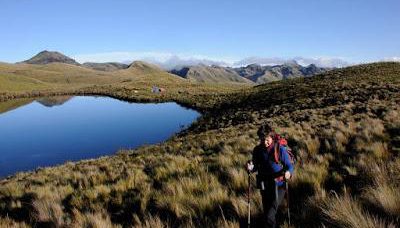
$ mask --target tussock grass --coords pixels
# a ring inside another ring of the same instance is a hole
[[[25,223],[19,223],[9,218],[1,218],[0,216],[0,227],[9,228],[26,228],[31,227]]]
[[[97,228],[106,228],[104,227],[111,228],[122,228],[122,226],[113,224],[110,219],[106,212],[93,214],[92,213],[82,214],[78,211],[74,211],[74,218],[75,218],[73,222],[70,226],[74,228],[84,227]]]
[[[351,228],[364,227],[368,228],[385,227],[395,227],[394,223],[388,223],[370,215],[368,212],[364,211],[359,203],[351,197],[345,194],[346,195],[339,197],[338,195],[326,198],[322,205],[320,207],[327,223],[333,226],[346,227]]]
[[[202,217],[211,216],[220,205],[226,204],[229,200],[227,192],[220,184],[217,179],[217,178],[210,174],[203,172],[194,177],[184,177],[165,184],[162,190],[155,195],[155,204],[162,210],[170,210],[178,218],[184,218],[188,219],[194,217]]]
[[[367,166],[362,167],[367,170],[366,172],[370,174],[369,178],[372,180],[372,184],[366,187],[362,193],[362,197],[371,204],[374,208],[379,210],[387,216],[390,217],[400,218],[400,184],[399,186],[400,175],[399,171],[400,167],[398,167],[399,161],[399,157],[394,160],[387,163],[382,163],[372,162]]]
[[[142,228],[169,228],[170,226],[164,222],[158,217],[149,215],[144,218],[144,221],[140,220],[135,214],[134,221],[135,219],[135,226],[133,227]]]
[[[46,198],[42,198],[44,199],[38,199],[33,202],[34,214],[33,213],[34,220],[42,224],[46,223],[50,223],[57,227],[62,227],[64,224],[64,215],[60,201],[56,199]]]
[[[229,180],[228,178],[229,189],[230,189],[235,192],[244,192],[247,190],[248,184],[248,175],[245,169],[242,169],[244,168],[240,166],[236,168],[231,168],[228,170]]]
[[[364,197],[377,207],[379,207],[383,209],[386,213],[390,215],[399,217],[400,213],[400,190],[398,187],[390,186],[392,185],[387,183],[385,184],[378,184],[372,187],[368,187],[365,191],[365,193]]]

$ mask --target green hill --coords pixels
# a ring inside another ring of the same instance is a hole
[[[171,72],[182,77],[194,82],[211,83],[244,83],[253,84],[253,82],[241,76],[236,72],[232,69],[218,66],[214,66],[196,65],[198,66],[185,67],[179,70],[172,70]]]
[[[66,56],[58,52],[54,51],[48,51],[46,50],[39,53],[28,60],[22,62],[22,63],[33,64],[41,64],[58,63],[62,63],[76,65],[81,65],[73,59]]]
[[[129,66],[125,64],[115,62],[99,63],[90,62],[86,62],[82,64],[82,65],[88,68],[95,69],[93,70],[108,71],[114,71],[128,68]]]
[[[181,83],[187,81],[175,75],[171,74],[168,73],[161,69],[156,65],[140,61],[134,61],[133,63],[129,65],[128,69],[120,71],[119,73],[127,74],[136,76],[137,80],[151,82],[155,82],[176,83]]]
[[[205,111],[202,118],[185,131],[161,144],[144,146],[135,150],[121,150],[117,155],[41,169],[28,173],[21,173],[0,181],[0,225],[45,225],[79,227],[89,224],[95,224],[100,227],[134,226],[139,227],[232,227],[247,226],[247,174],[243,167],[257,142],[256,129],[267,120],[275,123],[277,131],[287,136],[289,144],[294,150],[298,159],[294,176],[290,183],[292,224],[296,227],[396,227],[400,218],[400,109],[400,63],[375,63],[334,70],[314,77],[291,79],[239,90],[215,89],[210,96],[210,88],[194,87],[167,99],[177,99]],[[258,228],[262,220],[261,198],[257,190],[252,192],[251,199],[253,224]],[[119,88],[112,96],[129,99],[136,96],[132,90]],[[138,65],[132,70],[150,75],[156,70]],[[128,78],[130,68],[120,74]],[[107,89],[98,92],[111,95]]]

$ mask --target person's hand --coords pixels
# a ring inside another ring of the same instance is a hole
[[[246,168],[248,172],[250,172],[254,169],[254,165],[252,161],[250,161],[246,164]]]
[[[285,179],[288,180],[291,178],[291,173],[288,171],[286,171],[284,177],[285,175]]]

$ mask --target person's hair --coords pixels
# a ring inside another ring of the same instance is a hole
[[[258,137],[261,138],[266,138],[266,136],[271,135],[271,137],[274,133],[274,131],[271,123],[266,123],[262,125],[261,125],[258,130],[257,133]]]

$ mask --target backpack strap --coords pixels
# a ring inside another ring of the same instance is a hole
[[[279,142],[275,142],[274,149],[274,159],[275,163],[280,164],[281,164],[280,157],[280,146]]]

